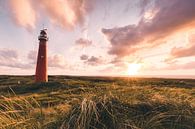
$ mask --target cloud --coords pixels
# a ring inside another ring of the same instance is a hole
[[[123,59],[115,58],[109,63],[115,66],[113,67],[117,67],[126,68],[127,66],[127,61],[121,60]]]
[[[195,62],[187,62],[189,63],[179,64],[173,64],[169,66],[164,68],[164,69],[169,70],[186,70],[189,69],[187,70],[191,69],[195,69],[194,65],[195,67]]]
[[[80,59],[83,60],[87,60],[88,59],[88,55],[83,54],[83,55],[80,56]]]
[[[172,48],[170,55],[170,60],[173,59],[177,58],[186,57],[195,56],[195,35],[194,34],[189,37],[189,38],[187,47],[176,47]]]
[[[15,68],[28,69],[33,67],[29,64],[22,62],[20,59],[17,51],[13,49],[1,48],[0,51],[0,66]]]
[[[1,48],[0,51],[0,58],[3,59],[1,58],[10,59],[17,59],[18,57],[18,52],[16,50],[4,48]]]
[[[77,11],[75,10],[74,10],[71,4],[74,4],[69,2],[71,1],[65,0],[48,0],[50,1],[46,0],[38,0],[40,1],[35,1],[37,5],[37,7],[39,7],[45,11],[51,21],[56,24],[61,25],[59,26],[70,28],[68,27],[73,27],[75,22],[77,22],[77,18],[76,18],[77,16],[75,12]],[[81,6],[82,3],[78,3],[76,1],[75,4],[79,4],[75,6]]]
[[[171,57],[174,58],[179,58],[184,57],[195,56],[195,45],[193,45],[189,47],[174,47],[171,51]]]
[[[117,27],[109,29],[102,28],[102,33],[106,36],[107,40],[111,43],[111,47],[108,53],[112,55],[115,55],[119,57],[123,57],[136,52],[137,51],[141,49],[145,46],[153,46],[161,44],[162,42],[175,33],[181,30],[189,28],[194,26],[195,20],[195,7],[194,9],[195,1],[193,0],[173,0],[175,1],[166,0],[160,1],[162,0],[156,0],[153,7],[148,10],[147,9],[144,13],[150,13],[150,17],[144,17],[144,14],[143,15],[141,19],[137,25],[129,25],[122,27]]]
[[[89,46],[92,45],[92,41],[87,39],[81,38],[79,38],[79,39],[75,41],[75,45],[81,48],[84,48]]]
[[[80,56],[80,60],[82,60],[85,64],[95,66],[103,63],[102,57],[101,56],[97,57],[93,56],[89,57],[90,56],[84,54]]]
[[[143,68],[143,71],[151,71],[149,72],[154,71],[162,71],[160,72],[170,70],[170,71],[173,70],[173,71],[180,70],[195,70],[195,61],[184,62],[184,63],[177,60],[170,60],[173,62],[167,61],[167,65],[162,66],[160,65],[153,64],[147,65]]]
[[[86,60],[85,60],[84,64],[85,63],[89,65],[95,66],[103,63],[102,58],[101,60],[101,56],[99,57],[92,56]]]
[[[93,8],[93,7],[95,0],[9,0],[8,5],[9,5],[11,17],[13,18],[15,23],[30,30],[34,29],[36,24],[38,20],[38,18],[46,17],[53,23],[67,29],[71,29],[77,25],[78,24],[82,25],[84,21],[85,16],[89,13],[90,13]]]
[[[54,67],[61,68],[65,68],[69,65],[68,64],[66,61],[64,56],[59,54],[54,54],[56,55],[53,55],[49,57],[48,58],[48,67]]]
[[[142,13],[140,14],[144,13],[149,4],[153,1],[149,0],[140,0],[140,3],[139,1],[138,5],[141,9],[140,13]]]
[[[9,3],[11,11],[11,15],[16,24],[26,28],[29,30],[31,30],[35,28],[35,23],[37,19],[36,18],[36,14],[35,10],[32,5],[31,0],[9,0]]]
[[[113,58],[109,63],[113,65],[114,65],[114,67],[122,68],[127,69],[129,64],[142,64],[144,62],[142,58],[137,56],[130,56],[132,57],[124,58]]]
[[[0,66],[13,66],[13,63],[14,65],[17,61],[18,63],[18,52],[16,50],[4,48],[1,48],[0,51]]]

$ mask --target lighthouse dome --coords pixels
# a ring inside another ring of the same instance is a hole
[[[46,35],[47,34],[45,30],[41,30],[40,34],[42,35]]]
[[[40,40],[46,40],[47,42],[48,39],[46,31],[46,29],[42,29],[44,30],[41,30],[40,35],[38,38]]]

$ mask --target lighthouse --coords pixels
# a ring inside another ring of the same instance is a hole
[[[35,82],[46,82],[48,81],[47,68],[47,45],[48,37],[46,31],[46,29],[43,29],[43,31],[42,29],[38,38],[39,42],[39,47],[37,59],[36,71],[35,76]]]

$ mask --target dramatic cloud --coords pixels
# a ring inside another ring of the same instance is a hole
[[[89,46],[92,45],[92,41],[87,39],[81,38],[79,38],[79,39],[75,41],[75,45],[79,47],[84,48]]]
[[[102,59],[100,58],[102,57],[98,57],[92,56],[86,60],[85,60],[84,64],[85,63],[89,65],[95,66],[103,63]]]
[[[33,29],[34,28],[35,28],[36,17],[36,13],[33,7],[32,6],[31,0],[9,0],[9,2],[11,9],[11,13],[13,20],[14,18],[15,23],[28,29],[29,30]]]
[[[69,29],[74,27],[78,24],[83,24],[85,15],[91,11],[93,7],[93,2],[94,4],[95,0],[9,0],[9,5],[11,9],[11,15],[16,23],[30,30],[34,28],[37,21],[37,16],[39,16],[39,18],[46,16],[48,17],[51,22],[60,26],[64,28],[68,28]]]
[[[87,60],[88,59],[88,55],[83,54],[83,55],[80,56],[80,59],[83,60]]]
[[[108,40],[111,44],[111,47],[108,53],[120,57],[126,56],[135,52],[140,49],[144,46],[149,45],[153,46],[155,45],[159,45],[164,40],[180,30],[188,29],[194,25],[195,25],[195,7],[194,9],[195,1],[193,0],[173,0],[175,1],[166,0],[160,1],[162,0],[157,0],[154,2],[154,6],[144,12],[143,16],[140,21],[137,25],[130,25],[122,27],[117,27],[110,29],[102,29],[102,33],[106,36]]]
[[[146,8],[153,0],[140,0],[139,5],[138,5],[141,9],[140,14],[141,12],[141,14],[145,12]]]

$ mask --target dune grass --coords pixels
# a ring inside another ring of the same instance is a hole
[[[5,81],[0,81],[0,91],[1,95],[0,100],[0,128],[7,129],[13,129],[17,128],[24,129],[52,129],[56,128],[67,129],[195,129],[195,80],[173,79],[157,79],[135,78],[112,78],[90,77],[80,77],[58,76],[49,76],[50,83],[33,83],[33,76],[26,77],[22,76],[0,76]],[[19,79],[20,84],[17,83]]]

